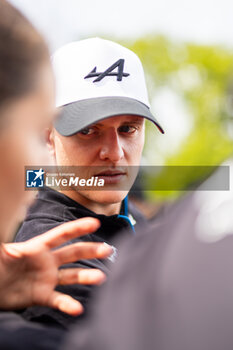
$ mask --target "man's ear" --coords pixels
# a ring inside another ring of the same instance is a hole
[[[48,150],[49,150],[50,155],[54,160],[56,157],[55,147],[54,136],[54,129],[52,126],[48,128],[46,128],[45,133],[45,138]]]

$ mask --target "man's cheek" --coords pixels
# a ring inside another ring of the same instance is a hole
[[[143,148],[143,143],[141,142],[135,142],[132,146],[128,151],[129,156],[130,160],[130,164],[133,165],[139,165],[142,154]]]

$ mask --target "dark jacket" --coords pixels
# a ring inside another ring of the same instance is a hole
[[[0,349],[3,350],[57,350],[64,336],[65,332],[60,329],[50,328],[34,323],[29,322],[23,319],[18,315],[12,312],[0,312]]]
[[[93,300],[92,316],[67,336],[67,344],[61,346],[61,350],[165,350],[233,350],[233,344],[233,226],[231,216],[233,205],[233,195],[226,191],[222,193],[206,191],[189,195],[181,201],[172,207],[160,227],[154,228],[130,241],[124,241],[118,260],[114,266],[110,277],[99,293],[99,298]]]
[[[26,218],[16,236],[16,241],[24,241],[43,233],[63,223],[80,218],[89,216],[97,218],[101,221],[101,226],[95,233],[87,235],[83,237],[75,239],[72,242],[82,241],[105,242],[116,247],[115,242],[116,237],[121,233],[126,236],[133,236],[139,224],[145,225],[146,221],[140,213],[130,204],[128,211],[137,223],[133,226],[128,217],[124,215],[127,209],[123,204],[121,210],[121,215],[116,215],[108,216],[96,214],[63,194],[49,188],[45,188],[39,192],[38,197],[33,206],[30,208]],[[22,315],[28,320],[40,322],[44,324],[55,325],[59,325],[65,328],[74,321],[74,317],[69,316],[61,312],[44,307],[31,307],[23,311]],[[60,286],[56,289],[68,294],[80,301],[84,306],[86,311],[91,292],[97,287],[82,285],[73,285],[71,286]],[[92,260],[84,260],[71,264],[65,265],[68,267],[99,268],[108,274],[112,262],[96,259]],[[79,316],[78,320],[82,319],[85,316]]]

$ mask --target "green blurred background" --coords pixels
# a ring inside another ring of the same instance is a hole
[[[153,111],[165,129],[165,135],[161,135],[155,131],[153,124],[147,122],[146,141],[143,163],[145,165],[166,165],[154,180],[158,184],[158,188],[164,187],[162,185],[169,182],[172,175],[169,166],[188,166],[175,180],[177,184],[177,191],[163,191],[145,192],[146,197],[152,199],[160,201],[175,198],[181,194],[179,190],[187,187],[201,176],[206,175],[198,171],[194,172],[193,168],[186,165],[218,165],[231,155],[233,151],[233,62],[233,51],[217,46],[200,45],[188,43],[178,43],[170,40],[163,36],[148,36],[132,42],[122,41],[120,42],[136,52],[142,61],[145,70]],[[200,169],[205,171],[204,167]]]

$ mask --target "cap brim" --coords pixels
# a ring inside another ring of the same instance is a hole
[[[124,115],[135,115],[143,117],[149,120],[155,124],[161,133],[165,133],[163,129],[150,111],[150,109],[144,104],[132,98],[124,97],[97,97],[99,98],[94,98],[82,100],[68,104],[64,106],[60,107],[60,112],[55,122],[54,126],[59,133],[64,136],[70,136],[78,132],[84,128],[99,121],[110,117]]]

